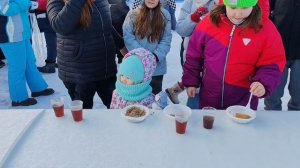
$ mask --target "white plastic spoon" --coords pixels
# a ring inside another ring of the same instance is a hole
[[[246,106],[248,108],[250,108],[251,101],[252,97],[252,93],[250,93],[250,96],[248,102]]]

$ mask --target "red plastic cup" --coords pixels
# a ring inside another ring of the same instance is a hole
[[[64,105],[58,106],[53,105],[53,107],[55,114],[56,117],[63,117],[64,115]]]
[[[83,120],[82,114],[82,110],[77,110],[79,111],[72,111],[72,114],[74,121],[78,122]]]
[[[178,121],[176,121],[176,132],[179,134],[184,134],[186,130],[186,128],[187,122],[182,122],[182,123]]]
[[[52,106],[56,117],[63,117],[64,115],[64,101],[62,97],[58,98],[51,99],[51,104]]]
[[[71,102],[71,110],[73,118],[74,121],[77,122],[82,121],[83,119],[83,112],[82,110],[83,106],[82,108],[83,102],[80,100],[75,100]]]
[[[181,110],[183,111],[177,111],[175,112],[175,116],[176,132],[179,134],[184,134],[186,131],[187,123],[190,116],[190,113],[187,111]]]

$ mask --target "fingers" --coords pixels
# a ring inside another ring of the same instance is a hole
[[[187,91],[188,97],[193,97],[191,98],[195,97],[196,89],[195,87],[188,87]]]
[[[253,82],[250,86],[250,92],[254,95],[258,97],[262,97],[265,93],[265,89],[263,85],[259,82]]]

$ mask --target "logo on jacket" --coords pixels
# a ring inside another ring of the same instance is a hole
[[[245,46],[246,46],[250,43],[251,39],[247,38],[244,38],[242,39]]]

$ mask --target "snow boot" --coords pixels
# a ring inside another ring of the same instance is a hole
[[[54,93],[54,90],[52,88],[48,88],[42,91],[36,92],[32,92],[31,95],[32,97],[45,96],[50,95]]]
[[[181,87],[180,88],[180,84],[177,82],[175,85],[169,88],[168,88],[165,90],[169,98],[172,102],[172,103],[177,104],[179,104],[180,103],[178,97],[178,95],[182,92],[183,92],[184,89]]]
[[[55,63],[46,63],[46,65],[42,67],[37,67],[40,72],[45,73],[55,73]]]
[[[20,102],[16,102],[12,101],[12,106],[28,106],[37,104],[37,103],[36,99],[32,98],[29,98],[25,100]]]

